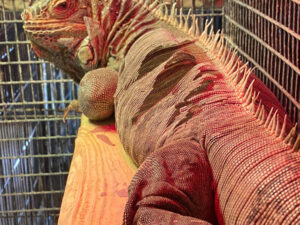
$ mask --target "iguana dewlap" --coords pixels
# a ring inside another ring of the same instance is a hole
[[[118,73],[111,68],[106,67],[92,70],[86,73],[79,83],[78,100],[73,100],[69,105],[66,110],[64,114],[64,122],[67,117],[70,110],[73,110],[84,113],[90,120],[101,120],[109,118],[113,114],[114,108],[114,94],[117,87]]]
[[[176,10],[174,5],[169,16],[163,12],[163,5],[157,5],[157,0],[153,3],[129,0],[102,1],[92,0],[50,0],[36,3],[24,13],[25,29],[38,55],[51,61],[66,71],[76,81],[80,81],[85,72],[102,67],[107,67],[88,83],[102,86],[106,82],[111,85],[112,79],[100,75],[113,68],[118,71],[117,88],[114,97],[116,125],[125,149],[134,161],[140,167],[129,188],[129,197],[124,216],[124,224],[300,224],[300,163],[299,154],[300,136],[296,137],[296,126],[290,130],[291,125],[279,103],[271,92],[254,76],[250,70],[237,59],[236,53],[227,50],[222,35],[207,34],[207,27],[200,37],[196,18],[191,16],[192,24],[189,28],[187,21],[190,17],[183,17],[180,10],[179,22],[175,18]]]

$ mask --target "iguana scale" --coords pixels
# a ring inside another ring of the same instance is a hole
[[[296,126],[292,126],[282,107],[273,95],[236,56],[236,51],[228,50],[222,34],[208,33],[209,23],[200,35],[196,16],[184,16],[181,9],[177,20],[177,10],[174,4],[169,13],[165,6],[157,1],[109,0],[45,0],[36,2],[22,14],[25,21],[24,28],[37,55],[54,63],[65,71],[78,83],[86,74],[93,74],[81,86],[90,91],[94,85],[99,86],[87,98],[100,104],[90,112],[93,117],[101,106],[101,101],[105,98],[103,109],[108,108],[114,98],[116,124],[124,148],[139,168],[129,188],[129,196],[124,215],[124,224],[300,224],[300,162],[299,153],[300,137],[296,135]],[[98,118],[106,118],[111,112],[111,107],[108,113]],[[78,106],[90,110],[89,102],[86,106]],[[192,20],[192,24],[188,26],[188,20]]]

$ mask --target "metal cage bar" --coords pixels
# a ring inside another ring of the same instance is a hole
[[[294,123],[300,121],[300,22],[300,1],[280,0],[227,0],[225,4],[225,9],[224,18],[225,22],[224,29],[227,42],[232,46],[237,47],[242,59],[250,62],[250,65],[256,67],[256,74],[278,98],[287,111],[287,112]],[[300,123],[297,128],[300,130]]]
[[[63,193],[74,146],[74,141],[80,122],[79,115],[73,115],[65,125],[61,120],[65,106],[76,96],[76,85],[52,65],[36,58],[31,50],[29,41],[27,40],[22,28],[23,23],[20,16],[21,12],[25,5],[24,0],[0,0],[0,203],[0,224],[10,225],[23,224],[56,224]]]

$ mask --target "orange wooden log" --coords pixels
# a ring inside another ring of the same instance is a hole
[[[124,151],[121,144],[117,133],[113,121],[108,121],[97,124],[92,123],[84,116],[82,116],[81,125],[79,129],[75,144],[75,148],[61,207],[58,225],[100,225],[122,224],[123,211],[127,200],[127,188],[136,170],[136,168]]]

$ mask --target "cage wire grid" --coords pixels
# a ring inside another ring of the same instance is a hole
[[[25,35],[22,28],[21,12],[27,4],[27,0],[0,0],[0,150],[0,225],[31,224],[57,224],[58,215],[74,147],[74,141],[80,122],[80,115],[72,114],[65,125],[62,121],[63,111],[70,101],[77,98],[77,86],[65,75],[51,64],[35,57],[30,48],[30,44]],[[226,42],[229,46],[236,47],[243,61],[249,61],[251,66],[256,66],[255,73],[275,94],[286,109],[293,122],[300,121],[300,92],[299,87],[300,49],[300,9],[298,0],[225,0],[173,0],[166,1],[169,8],[174,2],[179,7],[183,7],[186,15],[190,6],[199,20],[200,31],[208,19],[213,19],[214,31],[223,28]]]
[[[223,27],[227,43],[231,46],[238,49],[239,54],[244,62],[249,62],[250,67],[256,67],[255,73],[267,86],[276,96],[285,108],[289,116],[294,123],[300,121],[300,0],[227,0],[224,9],[224,20],[225,22]],[[300,123],[298,123],[298,131],[300,131]]]
[[[72,115],[65,125],[61,120],[64,109],[69,102],[76,97],[76,85],[52,65],[36,58],[31,50],[30,45],[22,29],[21,13],[27,2],[18,0],[0,0],[0,131],[0,224],[6,225],[25,224],[56,224],[74,146],[74,139],[80,123],[79,115]]]

